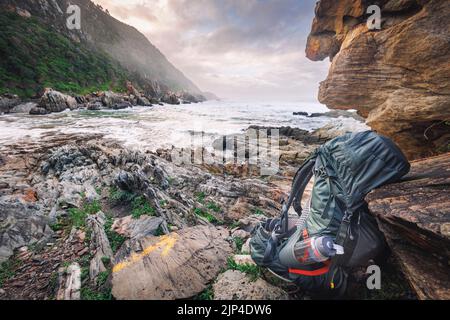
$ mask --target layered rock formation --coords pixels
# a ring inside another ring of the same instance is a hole
[[[328,77],[320,86],[319,100],[332,109],[357,109],[373,129],[392,138],[399,145],[411,160],[449,150],[450,128],[448,121],[450,117],[450,34],[450,5],[449,1],[433,0],[382,0],[378,1],[352,0],[339,1],[329,0],[322,0],[317,3],[316,14],[306,50],[307,57],[315,61],[329,57],[332,63]],[[382,25],[380,30],[369,30],[367,24],[368,18],[367,7],[377,3],[381,8]]]
[[[373,192],[368,197],[369,208],[377,217],[388,242],[406,277],[420,299],[450,299],[450,269],[449,265],[450,249],[450,154],[445,154],[440,156],[413,162],[411,171],[404,181],[396,184],[388,185]]]

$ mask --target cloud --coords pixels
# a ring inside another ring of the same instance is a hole
[[[135,27],[146,35],[152,43],[158,47],[174,65],[182,71],[205,91],[211,91],[223,97],[230,98],[301,100],[307,102],[316,101],[319,82],[326,77],[329,62],[312,62],[306,59],[304,51],[314,12],[315,0],[134,0],[126,1],[116,0],[97,0],[103,7],[108,8],[113,16]]]

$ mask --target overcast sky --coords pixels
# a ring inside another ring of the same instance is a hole
[[[323,62],[311,62],[305,56],[306,40],[310,29],[314,13],[315,0],[126,0],[93,0],[110,11],[111,15],[124,22],[135,27],[149,38],[171,62],[204,91],[211,91],[224,98],[236,99],[281,100],[316,102],[319,82],[325,79],[329,65],[328,60]]]

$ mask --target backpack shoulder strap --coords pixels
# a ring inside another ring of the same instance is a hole
[[[272,258],[275,250],[278,244],[280,239],[287,237],[289,232],[289,215],[288,213],[295,200],[301,200],[307,185],[312,177],[315,164],[317,158],[318,150],[316,150],[304,163],[297,172],[294,178],[291,192],[287,201],[283,205],[281,216],[279,221],[273,230],[271,237],[268,242],[265,252],[263,262],[268,263]],[[302,212],[301,203],[296,210],[300,216]]]

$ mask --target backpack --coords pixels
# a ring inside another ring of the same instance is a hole
[[[368,210],[368,206],[364,199],[367,194],[378,187],[397,181],[409,172],[410,164],[399,148],[389,139],[371,131],[347,134],[334,139],[321,146],[308,158],[295,175],[290,196],[283,206],[281,216],[276,219],[270,219],[253,230],[250,246],[251,255],[256,264],[267,268],[273,273],[284,280],[294,283],[307,292],[336,296],[342,295],[346,289],[348,270],[353,267],[366,266],[384,251],[386,245],[383,235],[379,230],[375,219]],[[332,237],[335,244],[343,249],[343,254],[335,256],[324,262],[304,265],[292,255],[294,245],[299,241],[318,236]],[[300,204],[306,187],[314,175],[314,182],[309,207],[305,211]],[[298,216],[294,217],[288,213],[292,206]]]

